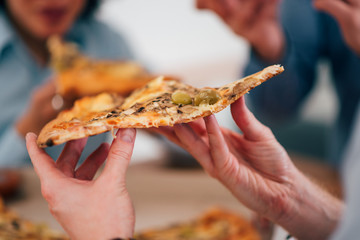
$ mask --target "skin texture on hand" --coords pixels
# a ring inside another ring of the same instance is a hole
[[[312,183],[296,169],[283,147],[277,142],[270,129],[262,125],[245,106],[244,100],[240,99],[231,106],[233,118],[243,134],[236,133],[224,128],[220,128],[214,116],[210,116],[202,120],[187,124],[176,125],[172,128],[161,128],[157,131],[188,151],[199,161],[209,175],[217,179],[227,187],[239,201],[262,216],[280,224],[295,236],[301,239],[325,239],[332,231],[340,218],[342,210],[342,203],[334,198]],[[316,230],[306,232],[312,225],[316,225]]]
[[[278,60],[282,57],[285,46],[285,37],[277,17],[277,8],[280,0],[201,0],[197,0],[197,7],[200,9],[208,9],[214,11],[233,31],[233,32],[249,41],[252,46],[259,56],[265,60],[273,62]]]
[[[28,151],[36,172],[40,178],[42,194],[47,201],[51,212],[64,229],[69,235],[71,239],[77,240],[88,239],[110,239],[118,237],[125,238],[129,238],[133,236],[135,220],[134,211],[125,183],[125,177],[127,168],[131,158],[136,134],[135,129],[120,129],[117,134],[110,148],[108,144],[104,143],[87,158],[81,166],[75,169],[82,151],[86,143],[86,139],[82,139],[74,141],[68,142],[58,160],[55,162],[47,155],[43,149],[38,148],[36,141],[36,135],[32,133],[27,134],[26,139]],[[104,170],[98,178],[93,180],[95,174],[106,159],[106,164]]]
[[[241,202],[265,216],[271,215],[272,219],[281,218],[280,214],[285,211],[285,205],[277,205],[287,199],[282,199],[283,196],[290,196],[293,183],[293,173],[295,169],[286,152],[276,140],[269,129],[257,122],[244,106],[236,107],[244,104],[243,99],[239,102],[236,102],[232,110],[236,123],[245,134],[241,135],[224,128],[220,128],[214,116],[207,117],[204,121],[199,121],[187,124],[176,125],[174,129],[168,128],[162,128],[161,131],[173,141],[184,148],[197,159],[209,175],[221,181]]]
[[[323,11],[327,13],[335,18],[339,24],[345,41],[352,50],[360,57],[360,0],[315,0],[314,5],[318,10]]]

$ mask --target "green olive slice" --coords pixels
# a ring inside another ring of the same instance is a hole
[[[205,104],[212,105],[219,101],[221,98],[220,94],[215,90],[211,89],[203,89],[196,95],[194,101],[194,105],[198,106],[202,104]]]
[[[189,94],[188,94],[185,92],[178,90],[179,91],[175,91],[172,95],[171,98],[173,102],[174,103],[179,105],[180,104],[185,105],[192,104],[192,99]]]

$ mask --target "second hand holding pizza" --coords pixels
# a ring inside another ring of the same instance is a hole
[[[285,150],[276,140],[270,129],[261,124],[250,112],[246,107],[243,98],[232,104],[232,114],[236,123],[244,134],[239,134],[224,128],[220,128],[213,114],[204,120],[186,124],[177,125],[173,128],[167,127],[162,127],[157,131],[192,154],[198,161],[209,175],[217,179],[232,192],[237,199],[248,207],[282,226],[295,236],[301,239],[324,239],[331,234],[340,218],[343,207],[342,203],[312,183],[294,166]],[[305,230],[311,228],[316,225],[316,229],[310,232]]]

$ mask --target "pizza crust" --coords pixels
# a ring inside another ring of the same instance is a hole
[[[279,65],[273,65],[259,72],[219,88],[215,89],[221,97],[214,105],[202,104],[195,106],[192,104],[186,105],[176,104],[172,102],[171,97],[172,93],[179,90],[187,92],[192,98],[202,90],[180,82],[176,80],[170,80],[160,77],[153,80],[143,87],[137,90],[124,100],[114,101],[105,108],[100,111],[86,111],[79,114],[76,108],[85,102],[93,102],[83,108],[90,109],[94,104],[103,105],[102,100],[106,94],[105,92],[98,100],[90,100],[93,98],[82,99],[75,103],[75,107],[67,113],[60,113],[59,117],[47,124],[41,132],[38,138],[38,146],[45,147],[60,144],[68,141],[98,134],[118,128],[145,128],[165,126],[172,126],[179,123],[186,123],[219,112],[234,102],[246,93],[263,82],[271,78],[285,70]]]

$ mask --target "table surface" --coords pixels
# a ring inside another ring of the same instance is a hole
[[[191,219],[213,206],[220,206],[237,212],[250,219],[251,212],[237,201],[220,183],[206,175],[201,169],[175,169],[166,167],[164,163],[160,161],[135,164],[130,166],[127,176],[127,185],[136,210],[136,231],[143,230],[149,228],[166,226],[170,224]],[[10,209],[15,210],[21,217],[40,223],[46,223],[52,228],[62,231],[59,225],[51,215],[48,210],[47,204],[41,195],[39,181],[32,168],[21,169],[22,181],[22,187],[23,197],[17,200],[10,201],[7,204]],[[338,178],[336,172],[322,164],[309,161],[297,156],[292,156],[296,165],[306,174],[336,195],[341,194]]]

